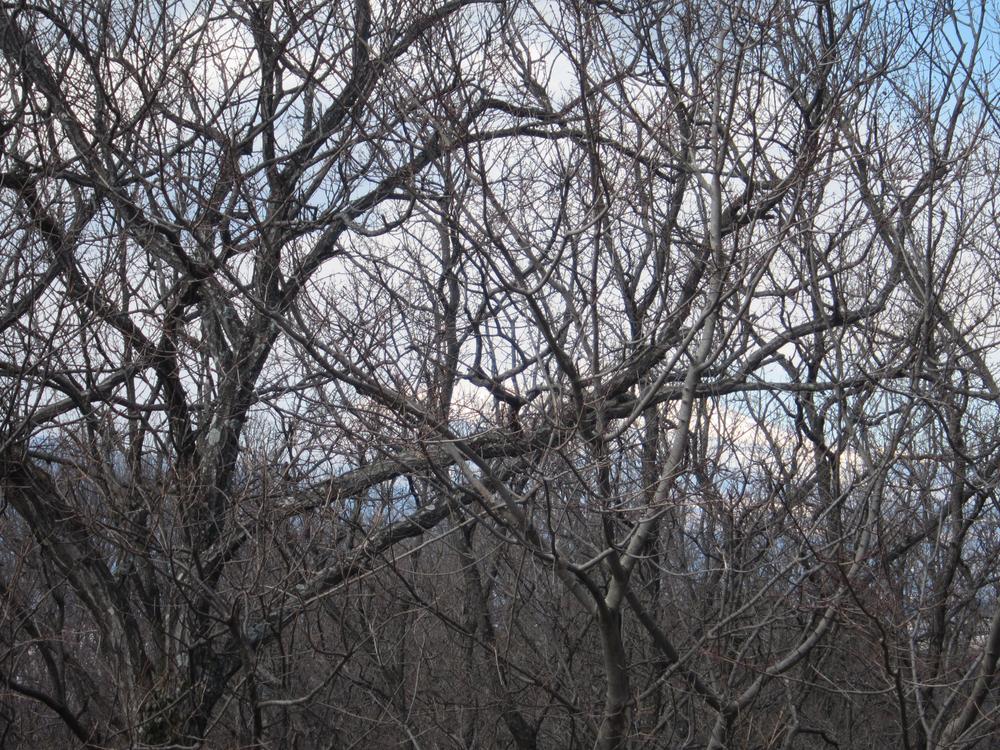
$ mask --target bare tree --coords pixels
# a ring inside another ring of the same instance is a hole
[[[1000,470],[995,349],[997,132],[992,90],[997,20],[991,7],[734,0],[726,3],[284,2],[80,3],[0,5],[2,259],[0,512],[0,745],[108,747],[431,747],[974,748],[996,743],[1000,617],[995,570]]]

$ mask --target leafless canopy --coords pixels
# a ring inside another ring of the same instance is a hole
[[[832,748],[981,749],[1000,746],[1000,531],[1000,255],[997,109],[992,83],[1000,65],[996,8],[973,3],[812,0],[352,0],[2,0],[0,21],[0,747],[171,748]]]

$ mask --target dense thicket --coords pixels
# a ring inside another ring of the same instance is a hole
[[[998,134],[992,79],[998,63],[995,8],[971,4],[760,0],[609,1],[45,0],[0,6],[0,746],[115,748],[898,748],[934,750],[998,746],[1000,505]]]

